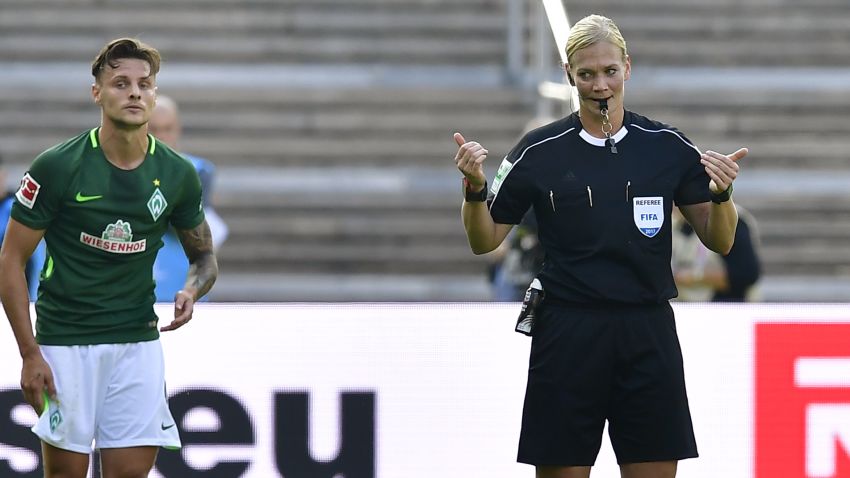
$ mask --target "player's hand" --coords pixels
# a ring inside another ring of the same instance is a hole
[[[456,166],[464,175],[470,184],[470,188],[474,191],[479,191],[485,186],[486,180],[486,176],[483,169],[483,163],[487,156],[488,152],[484,147],[477,142],[473,141],[467,142],[461,133],[457,132],[454,135],[454,139],[458,146],[458,150],[455,159]]]
[[[171,331],[180,328],[191,320],[193,315],[194,301],[193,295],[183,290],[179,290],[175,295],[174,308],[174,318],[171,323],[160,328],[161,332]]]
[[[21,375],[21,388],[26,402],[31,405],[39,416],[44,410],[44,393],[46,392],[51,400],[56,400],[56,391],[54,379],[51,369],[41,354],[41,352],[24,358]]]
[[[709,176],[711,180],[709,186],[712,193],[719,194],[728,189],[736,178],[739,170],[739,166],[736,162],[748,154],[748,148],[742,148],[729,155],[724,155],[710,150],[701,154],[701,162],[704,166],[706,172]]]

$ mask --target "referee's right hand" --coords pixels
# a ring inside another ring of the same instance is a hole
[[[454,138],[459,148],[455,158],[456,165],[459,170],[467,180],[472,191],[477,192],[481,190],[486,184],[486,176],[483,169],[483,163],[487,156],[488,152],[484,147],[477,142],[473,141],[467,142],[461,133],[455,131]]]

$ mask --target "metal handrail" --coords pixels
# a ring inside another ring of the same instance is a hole
[[[552,114],[553,107],[552,103],[556,101],[560,103],[564,109],[563,114],[573,113],[578,108],[578,97],[576,88],[565,82],[556,82],[542,78],[537,87],[538,98],[538,114]],[[562,66],[567,63],[566,48],[567,39],[569,35],[570,25],[568,14],[562,0],[541,0],[542,6],[560,58]],[[538,30],[543,30],[546,26],[538,25]],[[544,45],[539,45],[542,57]]]
[[[578,101],[576,89],[565,82],[553,81],[553,71],[550,59],[551,48],[555,48],[558,52],[562,65],[566,63],[565,47],[569,31],[569,19],[562,0],[506,0],[507,22],[506,68],[509,81],[534,89],[537,98],[536,113],[537,119],[555,116],[555,105],[559,105],[564,109],[556,115],[569,114],[577,109]],[[531,24],[530,46],[525,42],[526,6],[530,6]],[[547,28],[551,35],[546,32]]]

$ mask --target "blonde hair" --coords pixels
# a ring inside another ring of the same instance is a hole
[[[570,31],[565,49],[568,63],[572,63],[573,55],[580,50],[601,42],[606,41],[620,48],[624,62],[628,54],[625,40],[616,24],[611,19],[600,15],[595,14],[584,17],[574,24]]]

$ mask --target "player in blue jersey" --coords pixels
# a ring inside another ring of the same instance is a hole
[[[163,237],[163,246],[159,251],[154,266],[155,293],[158,302],[172,302],[177,292],[183,288],[183,284],[189,264],[175,230],[171,227]],[[213,205],[213,188],[215,180],[216,168],[212,162],[202,157],[180,152],[195,168],[201,180],[204,213],[212,235],[214,250],[218,249],[228,236],[228,227]],[[180,151],[180,141],[182,134],[182,124],[177,103],[169,96],[158,94],[157,103],[149,122],[149,132],[176,151]]]

